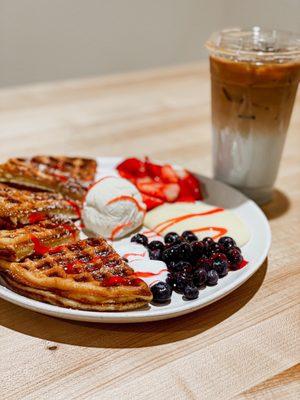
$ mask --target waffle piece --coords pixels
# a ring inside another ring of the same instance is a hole
[[[50,169],[39,167],[39,165],[28,160],[17,158],[11,158],[5,163],[0,165],[0,182],[13,183],[31,188],[35,188],[48,191],[61,193],[65,197],[74,200],[82,200],[86,193],[86,188],[80,181],[68,176],[56,173]]]
[[[39,258],[28,259],[19,263],[0,260],[0,267],[1,273],[8,286],[17,292],[31,298],[61,306],[86,310],[109,311],[119,311],[135,309],[148,304],[152,299],[151,291],[144,281],[135,277],[134,272],[103,238],[94,239],[90,238],[53,250]]]
[[[41,168],[45,167],[44,168],[53,173],[59,175],[63,177],[71,177],[77,180],[87,183],[91,183],[94,181],[97,167],[96,161],[92,159],[75,157],[59,156],[47,156],[44,155],[32,157],[30,161]]]
[[[34,254],[41,255],[46,253],[52,248],[70,243],[74,243],[79,237],[79,231],[72,221],[55,218],[54,219],[42,221],[36,224],[13,230],[0,230],[0,258],[10,261],[19,261]]]
[[[26,190],[20,190],[0,183],[0,229],[13,229],[28,224],[32,224],[44,219],[54,216],[68,217],[74,219],[79,218],[79,213],[80,211],[74,203],[64,199],[60,194],[45,192],[30,192]]]

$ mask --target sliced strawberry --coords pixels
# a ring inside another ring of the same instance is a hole
[[[164,203],[161,199],[147,195],[142,193],[142,198],[144,203],[146,204],[147,210],[148,211],[158,206],[163,204]]]
[[[117,168],[120,176],[129,180],[136,185],[138,189],[142,194],[148,210],[153,208],[165,202],[183,201],[192,202],[203,198],[201,191],[200,183],[197,178],[188,171],[183,169],[174,169],[171,165],[167,164],[163,166],[150,162],[149,158],[146,157],[144,162],[136,158],[130,158],[122,162]]]
[[[148,157],[146,157],[145,160],[145,169],[148,175],[155,180],[159,180],[161,179],[162,171],[162,166],[150,162]]]
[[[169,183],[177,183],[179,179],[176,173],[176,172],[171,165],[166,164],[166,165],[163,166],[161,172],[161,177],[164,182]]]
[[[197,200],[201,200],[203,198],[201,192],[200,183],[196,177],[192,174],[186,170],[186,174],[187,173],[185,178],[179,180],[180,192],[178,199],[178,201],[183,201],[192,202]]]
[[[180,186],[177,184],[167,184],[153,181],[150,183],[145,183],[137,182],[136,185],[140,192],[144,193],[168,202],[172,202],[176,200],[178,198],[180,190]]]
[[[133,178],[142,177],[147,176],[147,175],[144,162],[136,158],[128,158],[118,165],[117,168],[121,176],[130,176]]]
[[[176,183],[167,183],[169,184],[164,184],[164,188],[163,190],[165,197],[168,202],[173,202],[178,199],[178,198],[180,191],[180,186]]]
[[[122,178],[130,180],[131,182],[135,182],[135,180],[136,178],[131,175],[131,174],[126,171],[122,170],[117,171],[119,172],[119,174]]]
[[[151,184],[156,182],[151,178],[148,176],[145,177],[138,178],[135,180],[136,184],[136,185],[143,184]]]
[[[136,185],[139,191],[150,196],[159,198],[165,201],[167,200],[167,199],[164,192],[165,186],[163,183],[155,182],[153,179],[152,182],[149,182],[145,183],[137,181]]]

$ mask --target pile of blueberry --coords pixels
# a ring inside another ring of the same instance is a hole
[[[131,238],[131,242],[141,244],[148,249],[150,259],[164,261],[168,270],[168,274],[165,282],[158,282],[151,287],[154,301],[162,303],[170,300],[173,290],[178,293],[183,294],[185,299],[189,300],[196,299],[199,295],[199,289],[203,288],[207,285],[212,286],[217,284],[219,279],[227,275],[229,269],[236,270],[240,268],[243,264],[243,258],[240,248],[237,247],[235,241],[231,237],[225,236],[216,241],[209,237],[199,240],[197,236],[191,231],[184,231],[181,236],[174,232],[167,233],[164,238],[164,242],[156,240],[149,242],[147,237],[141,234],[137,234]]]

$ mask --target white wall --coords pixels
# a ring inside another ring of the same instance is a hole
[[[54,80],[106,73],[111,73],[194,61],[206,56],[203,44],[211,32],[226,26],[245,26],[256,25],[300,31],[300,0],[121,0],[0,0],[0,86],[22,84],[37,81]]]

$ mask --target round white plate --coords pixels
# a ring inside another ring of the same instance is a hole
[[[198,299],[190,301],[183,300],[182,295],[173,293],[171,302],[166,305],[157,306],[152,304],[146,309],[124,312],[98,312],[74,310],[51,305],[30,299],[17,294],[5,287],[0,285],[0,297],[19,306],[38,312],[56,317],[74,320],[107,323],[126,323],[151,321],[171,318],[192,312],[216,301],[225,296],[237,288],[250,278],[258,269],[266,258],[271,242],[271,234],[269,224],[264,214],[255,203],[236,190],[222,183],[202,176],[198,176],[206,189],[207,195],[205,202],[209,204],[231,209],[246,223],[251,233],[251,239],[242,249],[244,257],[249,262],[245,267],[237,271],[230,271],[226,277],[219,280],[217,286],[207,287],[201,291]],[[144,270],[156,272],[165,267],[162,262],[149,260],[147,255],[142,259],[138,257],[129,259],[129,264],[136,270]],[[120,162],[119,158],[107,158],[98,158],[99,167],[99,177],[116,173],[114,168]],[[140,252],[146,250],[141,246],[130,243],[129,239],[125,239],[114,244],[115,249],[122,255],[129,252]],[[156,280],[164,277],[163,273]],[[145,280],[149,283],[152,280]]]

